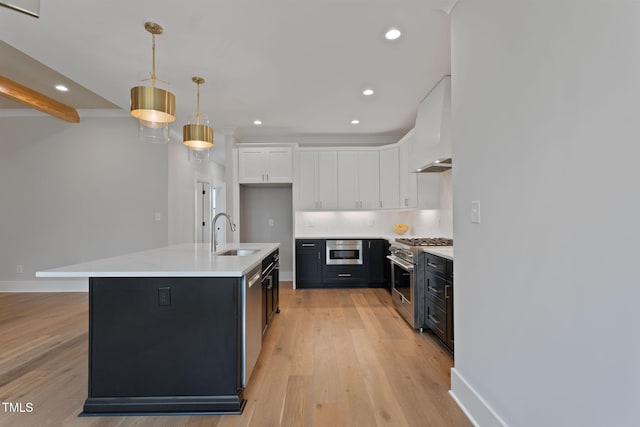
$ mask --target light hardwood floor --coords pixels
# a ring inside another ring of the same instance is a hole
[[[83,293],[0,293],[0,399],[4,402],[32,403],[33,411],[29,413],[8,413],[0,405],[0,427],[63,426],[113,427],[118,426],[258,426],[467,426],[471,424],[447,393],[452,359],[428,333],[420,334],[412,330],[390,305],[388,292],[381,289],[317,290],[291,290],[291,283],[281,283],[281,313],[275,316],[263,343],[263,349],[245,394],[247,405],[242,415],[211,416],[77,417],[87,393],[87,294]]]

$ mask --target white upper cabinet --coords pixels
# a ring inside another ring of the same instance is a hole
[[[298,155],[298,175],[297,186],[298,192],[297,207],[300,210],[318,209],[318,152],[302,151]]]
[[[317,198],[319,205],[319,209],[338,209],[338,171],[337,167],[338,163],[337,156],[337,152],[333,151],[323,151],[318,153],[318,189]]]
[[[379,155],[377,150],[365,150],[361,151],[338,151],[338,209],[378,209],[380,204],[379,189]]]
[[[292,147],[240,147],[238,153],[238,179],[239,183],[289,183],[293,182],[292,171]]]
[[[446,76],[438,83],[419,105],[417,113],[414,131],[414,139],[408,166],[414,171],[438,159],[451,158],[451,81],[450,76]]]
[[[414,172],[415,170],[409,167],[410,157],[413,139],[413,129],[401,141],[398,148],[399,152],[399,176],[400,198],[400,208],[413,208],[417,207],[417,174]]]
[[[357,183],[358,177],[357,163],[358,155],[357,151],[342,151],[338,153],[338,207],[341,209],[359,209],[358,187]]]
[[[337,196],[338,192],[337,179],[337,153],[333,151],[300,151],[298,157],[299,161],[298,174],[298,194],[297,209],[302,210],[329,209],[333,210],[337,209]]]
[[[391,148],[381,149],[379,153],[380,171],[380,208],[386,209],[399,208],[400,204],[399,176],[400,172],[399,167],[399,151],[396,146]]]
[[[380,204],[379,177],[380,170],[379,167],[379,151],[360,151],[358,154],[358,192],[360,203],[360,209],[378,209]]]

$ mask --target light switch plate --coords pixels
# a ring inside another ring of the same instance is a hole
[[[471,204],[471,223],[478,224],[480,223],[480,201],[472,201]]]

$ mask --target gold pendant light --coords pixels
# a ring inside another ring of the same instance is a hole
[[[191,79],[197,86],[197,112],[195,118],[195,123],[188,123],[183,126],[183,144],[193,150],[200,151],[206,150],[214,146],[213,129],[205,123],[206,124],[201,124],[202,118],[200,112],[200,97],[199,86],[205,83],[204,78],[195,76]]]
[[[175,121],[175,96],[169,91],[156,87],[155,60],[155,35],[163,33],[163,28],[158,24],[151,22],[145,22],[145,30],[152,34],[152,59],[151,86],[136,86],[131,89],[131,103],[130,110],[132,116],[140,120],[141,125],[151,128],[163,127],[167,124]]]

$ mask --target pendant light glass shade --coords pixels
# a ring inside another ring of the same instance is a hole
[[[214,146],[214,134],[213,129],[208,124],[208,120],[200,115],[200,95],[199,88],[200,84],[204,84],[205,80],[201,77],[193,77],[192,80],[197,86],[197,112],[193,121],[193,124],[191,121],[183,126],[183,144],[193,150],[199,151],[206,150]]]
[[[139,120],[139,135],[141,139],[148,140],[154,142],[165,142],[169,140],[169,135],[168,124],[175,121],[175,96],[170,92],[162,88],[156,87],[155,60],[155,35],[163,32],[162,26],[148,21],[145,25],[145,29],[152,34],[152,70],[150,80],[152,85],[148,86],[138,86],[131,88],[131,98],[130,109],[131,115]]]
[[[208,149],[187,149],[188,157],[188,161],[197,164],[212,161],[211,154],[212,150]]]
[[[166,143],[170,141],[169,123],[151,122],[139,119],[138,122],[138,137],[140,141],[154,143]]]

